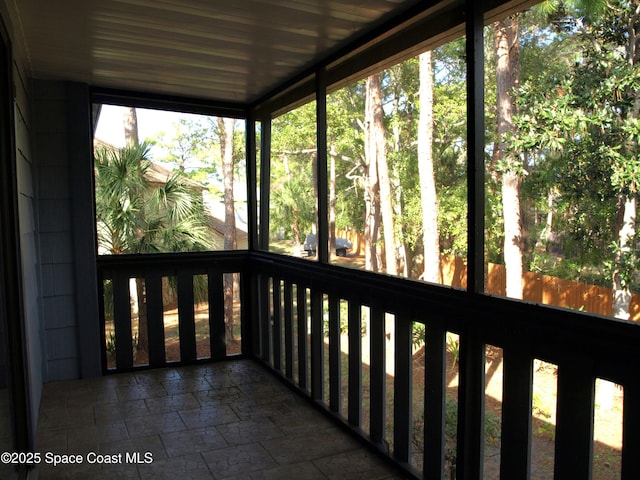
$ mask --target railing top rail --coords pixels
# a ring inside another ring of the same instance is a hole
[[[134,270],[138,271],[150,268],[185,267],[199,269],[203,271],[212,266],[216,266],[224,270],[237,271],[246,267],[249,256],[247,250],[237,250],[233,251],[217,251],[195,252],[134,254],[118,255],[100,255],[97,259],[97,265],[98,271]]]

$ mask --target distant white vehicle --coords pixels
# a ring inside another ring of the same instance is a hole
[[[345,256],[347,253],[347,251],[352,249],[352,243],[348,240],[344,238],[336,238],[336,256]],[[305,240],[303,247],[304,251],[310,256],[316,256],[316,234],[308,234]]]

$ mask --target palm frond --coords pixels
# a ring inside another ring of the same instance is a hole
[[[180,173],[173,175],[160,187],[152,185],[144,176],[151,164],[148,159],[149,147],[146,143],[117,150],[98,147],[95,154],[96,188],[96,207],[98,238],[101,249],[113,253],[142,253],[199,250],[210,249],[213,245],[209,235],[203,202],[199,191],[188,185]]]

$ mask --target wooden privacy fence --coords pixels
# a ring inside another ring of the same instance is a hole
[[[613,316],[613,293],[610,289],[526,271],[523,275],[523,300],[549,305],[569,308],[606,316]],[[443,284],[459,288],[466,288],[466,264],[465,259],[451,255],[443,255],[441,259],[441,271]],[[489,263],[487,270],[485,288],[486,293],[501,296],[506,295],[506,269],[504,265]],[[630,319],[636,321],[640,320],[640,296],[632,295],[630,306]]]
[[[613,316],[613,293],[611,289],[568,280],[532,272],[524,272],[523,277],[523,300],[549,305],[568,308],[608,316]],[[466,288],[466,259],[452,255],[442,255],[440,264],[441,276],[444,285],[460,288]],[[506,296],[506,270],[504,265],[489,263],[487,269],[485,289],[486,293],[501,296]],[[363,254],[364,244],[363,234],[353,231],[336,231],[337,236],[350,240],[353,245],[352,254],[359,255]],[[630,303],[630,320],[640,321],[640,295],[632,295]]]

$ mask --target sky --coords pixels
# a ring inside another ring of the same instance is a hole
[[[95,134],[99,139],[119,147],[123,147],[125,143],[123,117],[125,109],[124,107],[109,105],[103,105],[101,111],[99,120]],[[170,112],[141,109],[136,109],[137,113],[139,134],[140,139],[151,138],[155,137],[157,132],[162,131],[169,131],[173,122],[180,116],[174,112]]]
[[[175,112],[136,108],[138,123],[138,131],[140,140],[151,139],[157,139],[161,132],[165,132],[170,133],[173,129],[173,123],[180,118],[189,115]],[[123,117],[124,118],[125,107],[110,105],[103,105],[101,111],[95,134],[96,138],[117,147],[124,147],[125,145]],[[154,160],[159,160],[167,155],[161,148],[156,146],[151,149],[151,154]]]
[[[196,121],[206,117],[201,115],[169,111],[136,108],[138,127],[138,134],[140,141],[160,138],[161,133],[172,135],[175,131],[174,123],[182,119],[190,119]],[[126,107],[111,105],[103,105],[101,111],[95,133],[96,138],[107,143],[120,148],[125,146],[123,118]],[[160,146],[156,145],[150,149],[151,160],[161,162],[169,156],[168,151]],[[236,128],[244,129],[242,122],[236,122]]]

